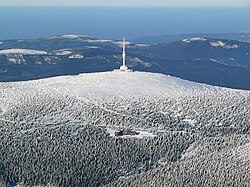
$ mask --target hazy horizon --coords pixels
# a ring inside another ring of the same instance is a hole
[[[137,0],[126,0],[122,1],[112,0],[90,0],[92,1],[84,0],[70,0],[72,1],[66,0],[35,0],[37,1],[31,0],[1,0],[0,5],[7,5],[14,6],[18,5],[27,6],[101,6],[110,7],[108,6],[117,7],[123,6],[130,7],[136,6],[139,7],[144,6],[153,7],[157,6],[161,7],[178,6],[205,6],[203,7],[212,6],[250,6],[250,2],[247,0],[212,0],[208,1],[194,0],[177,0],[173,1],[159,0],[143,0],[145,1]]]
[[[208,33],[235,33],[250,29],[250,8],[239,8],[225,7],[221,8],[195,7],[157,8],[153,7],[143,8],[122,7],[118,8],[112,7],[94,7],[90,8],[84,7],[17,7],[0,7],[0,17],[5,18],[0,20],[1,29],[0,32],[0,39],[19,39],[43,37],[50,36],[68,34],[81,34],[108,39],[119,39],[124,35],[129,39],[147,36],[185,34]]]

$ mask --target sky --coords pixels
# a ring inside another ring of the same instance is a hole
[[[140,37],[170,34],[216,33],[232,33],[239,32],[250,29],[250,0],[0,0],[0,40],[7,39],[16,39],[38,37],[66,34],[81,34],[108,39],[116,39],[125,36],[131,39]]]
[[[156,8],[152,7],[142,8],[127,7],[123,8],[111,7],[107,8],[85,7],[0,7],[0,18],[5,18],[0,20],[0,39],[16,39],[59,35],[66,34],[82,34],[105,39],[118,39],[124,36],[129,39],[147,36],[153,36],[169,34],[183,34],[206,33],[232,33],[239,32],[250,29],[250,8],[234,8],[230,7],[216,8],[209,8],[205,7],[199,8],[174,7]]]
[[[153,7],[157,6],[159,7],[167,6],[165,7],[174,6],[200,6],[204,7],[209,6],[234,6],[246,7],[246,6],[250,7],[250,0],[0,0],[0,6],[110,6],[116,6],[120,7],[127,6],[131,7],[136,6],[146,6]]]

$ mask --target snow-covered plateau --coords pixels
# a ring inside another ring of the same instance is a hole
[[[161,74],[141,72],[102,72],[49,78],[31,81],[0,83],[0,184],[10,182],[21,185],[62,186],[149,186],[153,182],[158,186],[181,186],[186,183],[196,186],[207,186],[205,181],[214,186],[222,186],[227,183],[237,186],[247,186],[249,174],[247,167],[249,161],[249,138],[250,121],[249,117],[250,91],[231,89],[200,84]],[[121,129],[131,129],[141,134],[131,136],[115,137],[115,131]],[[214,180],[210,175],[219,176],[221,180]],[[242,177],[239,181],[231,176]],[[228,156],[233,152],[238,157]],[[199,173],[195,172],[203,169],[207,171]],[[169,169],[173,173],[169,176]],[[215,169],[216,164],[220,170]],[[186,170],[181,170],[183,165]],[[240,166],[235,166],[240,162]],[[183,173],[180,177],[178,173]]]
[[[16,54],[31,55],[45,55],[48,53],[45,51],[36,50],[24,49],[8,49],[4,50],[0,50],[0,55]]]
[[[84,37],[89,37],[85,35],[74,35],[70,34],[72,35],[66,35],[52,36],[48,38],[51,39],[61,39],[59,38],[66,39],[76,39]]]
[[[191,43],[193,41],[205,41],[208,39],[204,38],[189,38],[181,40],[186,43]]]
[[[232,49],[239,48],[239,46],[235,44],[231,45],[225,43],[221,41],[216,41],[214,42],[210,42],[210,45],[214,47],[221,47],[227,49]]]

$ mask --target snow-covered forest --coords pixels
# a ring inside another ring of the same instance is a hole
[[[69,76],[14,83],[0,83],[0,180],[3,187],[11,183],[23,186],[101,186],[235,186],[248,186],[250,178],[250,92],[210,86],[203,84],[199,84],[159,74],[136,72],[129,73],[111,72],[84,74],[77,76]],[[121,129],[131,129],[141,132],[147,132],[153,135],[141,138],[129,137],[116,137],[110,136],[110,130],[118,130]]]

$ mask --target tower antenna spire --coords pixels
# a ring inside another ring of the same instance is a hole
[[[128,67],[126,65],[126,53],[125,49],[126,51],[126,46],[125,37],[123,37],[122,50],[122,66],[120,67],[120,71],[127,71],[128,69]]]
[[[129,67],[126,66],[126,41],[124,36],[123,35],[122,46],[122,66],[120,66],[120,69],[116,69],[113,71],[126,72],[132,72],[132,70],[127,68]]]
[[[126,51],[125,53],[126,47],[125,38],[123,35],[123,51],[122,55],[123,61],[123,66],[126,67]]]

